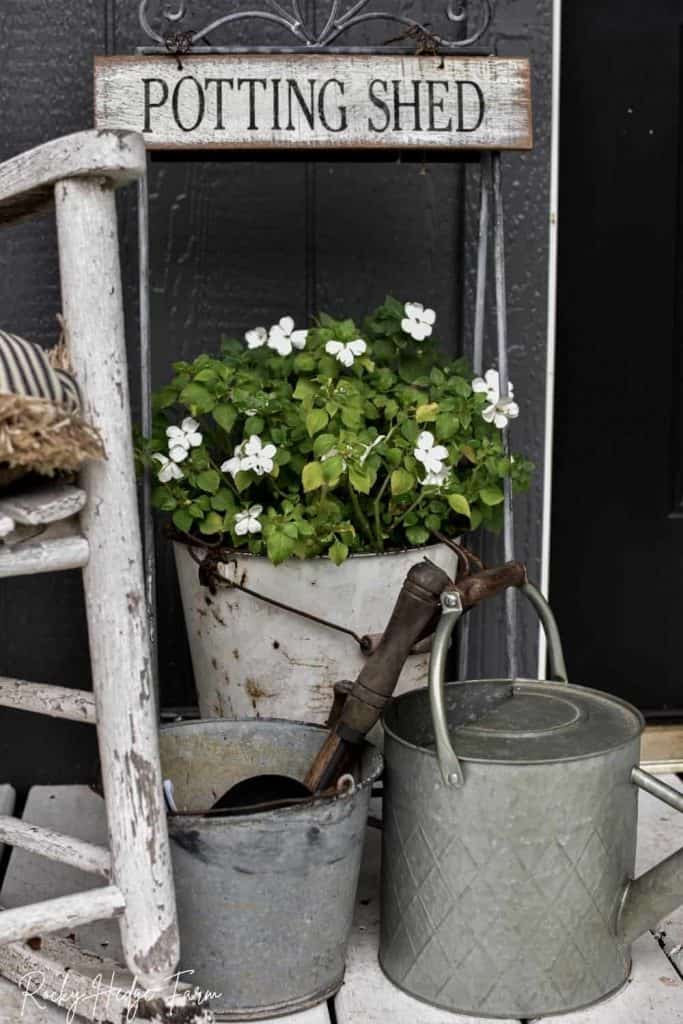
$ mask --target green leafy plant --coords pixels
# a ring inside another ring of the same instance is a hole
[[[519,413],[511,395],[501,396],[495,369],[474,381],[465,361],[443,358],[432,335],[436,314],[416,303],[403,304],[390,297],[360,325],[322,314],[311,329],[297,331],[290,316],[271,327],[248,331],[243,342],[224,339],[220,356],[201,355],[192,362],[175,363],[173,380],[155,395],[153,434],[138,445],[139,460],[152,467],[156,483],[152,499],[182,533],[269,557],[273,562],[326,555],[339,565],[351,554],[426,545],[440,533],[455,535],[482,525],[496,530],[501,524],[504,480],[510,475],[515,491],[527,487],[533,466],[522,457],[505,455],[502,428]]]

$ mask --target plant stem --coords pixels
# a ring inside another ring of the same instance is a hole
[[[232,490],[235,495],[239,500],[240,496],[240,493],[233,480],[229,474],[223,472],[218,463],[209,455],[209,461],[210,467],[214,469],[219,475],[223,484],[227,485],[228,489]]]
[[[349,484],[348,489],[355,516],[357,520],[357,524],[366,538],[373,547],[376,547],[373,535],[367,519],[362,510],[356,493],[353,487]]]
[[[409,514],[417,508],[421,503],[425,495],[420,495],[409,507],[403,515],[400,520],[399,525],[402,525]]]
[[[384,544],[381,520],[380,503],[383,496],[390,481],[390,476],[388,473],[373,503],[375,528],[380,552],[384,550]]]

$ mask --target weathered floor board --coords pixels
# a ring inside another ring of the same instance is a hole
[[[639,837],[637,866],[639,872],[647,870],[659,861],[683,846],[683,815],[668,807],[648,794],[641,793],[639,807]],[[681,975],[683,975],[683,908],[677,908],[660,923],[657,936],[663,948]],[[683,791],[683,782],[675,776],[662,776],[663,780],[673,787]]]
[[[549,1022],[559,1021],[563,1024],[662,1024],[680,1024],[683,1020],[683,982],[653,936],[648,933],[637,940],[633,947],[633,970],[629,982],[617,995],[589,1009],[559,1017],[545,1018]]]
[[[57,1007],[41,1000],[28,997],[15,985],[0,977],[0,1024],[65,1024],[66,1014]],[[82,1018],[78,1017],[75,1022],[81,1023]]]

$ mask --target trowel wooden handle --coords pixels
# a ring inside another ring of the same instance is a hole
[[[520,562],[513,561],[496,568],[485,570],[478,573],[464,578],[455,584],[452,584],[446,589],[459,592],[464,609],[470,608],[484,600],[492,597],[510,587],[520,587],[527,582],[527,574],[525,565]]]
[[[416,641],[434,625],[440,613],[440,596],[452,582],[446,573],[431,562],[426,560],[411,568],[405,580],[386,630],[378,646],[369,657],[349,693],[340,716],[330,733],[304,781],[313,792],[328,787],[343,768],[344,749],[356,746],[378,720],[384,707],[392,695],[406,659]]]

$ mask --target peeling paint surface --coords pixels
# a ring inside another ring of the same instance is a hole
[[[206,590],[199,583],[197,565],[184,546],[174,545],[201,713],[206,717],[225,714],[229,707],[236,717],[284,718],[319,723],[326,722],[332,706],[334,682],[356,678],[366,660],[354,638],[273,606],[239,590],[220,588],[211,598],[210,615],[206,616]],[[276,566],[261,558],[234,559],[224,567],[227,578],[242,580],[248,571],[251,590],[285,598],[289,604],[351,628],[360,636],[384,631],[409,568],[426,555],[454,576],[457,558],[445,545],[436,545],[422,551],[355,558],[338,568],[324,558]],[[397,693],[427,682],[428,652],[410,656],[400,678]]]

